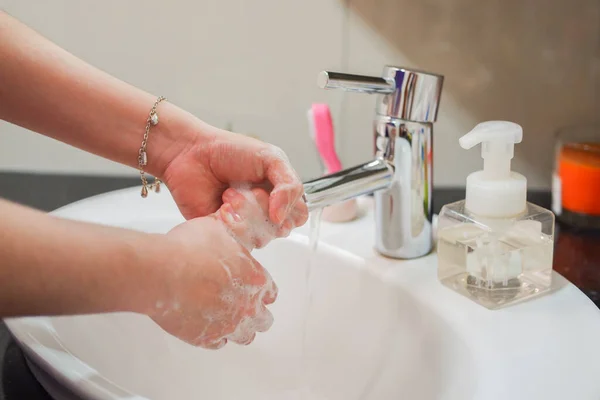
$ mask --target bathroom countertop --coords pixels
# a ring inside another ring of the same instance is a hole
[[[138,185],[138,180],[134,178],[86,177],[78,176],[48,176],[14,173],[0,173],[0,197],[47,211],[96,194],[127,187]],[[554,263],[554,269],[582,290],[600,308],[600,236],[600,232],[581,232],[575,229],[557,224]],[[35,379],[27,366],[22,352],[12,338],[5,325],[0,321],[0,400],[51,400],[49,396]],[[440,189],[435,191],[434,211],[438,212],[442,205],[464,198],[464,189]],[[528,200],[549,209],[551,197],[549,192],[530,192]]]

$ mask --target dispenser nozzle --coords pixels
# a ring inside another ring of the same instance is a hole
[[[483,170],[472,173],[467,177],[466,192],[466,208],[476,214],[492,217],[506,217],[520,213],[526,208],[526,193],[527,181],[525,177],[515,172],[511,172],[511,160],[514,154],[514,145],[522,141],[523,131],[520,125],[506,121],[488,121],[478,125],[459,139],[460,146],[468,150],[481,142],[482,146],[481,154],[484,160]]]
[[[500,179],[507,178],[510,174],[510,162],[514,155],[514,144],[522,142],[523,131],[521,126],[515,123],[507,121],[487,121],[476,126],[469,132],[459,139],[459,143],[463,149],[469,149],[480,143],[482,144],[481,154],[484,161],[483,173],[487,179]]]
[[[465,149],[469,149],[480,143],[492,141],[501,141],[507,143],[519,143],[522,141],[523,131],[521,126],[515,123],[507,121],[487,121],[477,125],[469,132],[462,136],[459,140],[461,147]]]

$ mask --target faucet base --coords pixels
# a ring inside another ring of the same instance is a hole
[[[395,171],[392,184],[386,189],[374,193],[375,200],[376,230],[376,251],[388,257],[406,259],[421,257],[429,253],[433,248],[432,229],[432,177],[431,148],[432,125],[427,123],[419,123],[386,117],[378,117],[375,124],[377,150],[394,165]]]

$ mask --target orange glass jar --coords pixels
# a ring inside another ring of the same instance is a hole
[[[600,229],[600,126],[582,126],[566,128],[560,131],[557,139],[555,165],[552,186],[553,204],[552,209],[559,219],[566,224],[582,228]]]

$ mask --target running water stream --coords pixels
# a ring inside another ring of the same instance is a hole
[[[307,265],[305,281],[306,285],[305,311],[301,345],[302,369],[303,386],[302,391],[302,400],[312,400],[319,397],[314,395],[310,387],[310,365],[308,353],[308,341],[309,319],[312,308],[312,284],[311,282],[313,265],[316,258],[321,221],[322,209],[318,209],[311,212],[309,221],[310,225],[309,238],[309,257]]]

